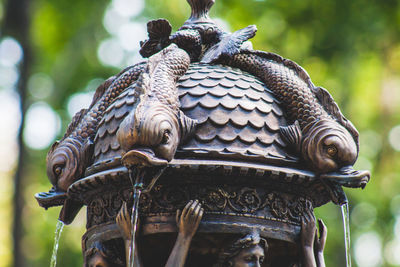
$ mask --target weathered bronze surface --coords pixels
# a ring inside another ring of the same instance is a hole
[[[60,220],[70,223],[83,205],[87,206],[87,231],[83,237],[84,266],[127,266],[132,258],[137,266],[201,266],[312,266],[324,266],[323,253],[326,236],[326,228],[321,221],[319,238],[315,233],[316,224],[313,209],[332,201],[338,205],[347,201],[341,186],[364,188],[369,180],[369,171],[356,171],[352,167],[358,156],[358,131],[342,114],[327,90],[314,85],[305,70],[295,63],[272,53],[253,50],[250,40],[258,30],[252,25],[232,33],[223,32],[210,18],[208,12],[215,1],[209,0],[189,0],[192,10],[191,16],[177,32],[173,33],[171,25],[164,18],[148,22],[149,38],[141,43],[140,55],[149,59],[126,69],[105,81],[97,90],[90,107],[76,114],[63,139],[52,146],[47,156],[47,173],[54,188],[35,196],[42,207],[61,206]],[[133,227],[131,217],[134,195],[138,201],[139,222],[137,234],[132,239]],[[134,253],[129,252],[132,245],[135,249]]]

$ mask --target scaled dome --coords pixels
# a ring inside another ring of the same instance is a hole
[[[178,86],[181,109],[186,115],[198,121],[198,125],[193,137],[189,138],[178,148],[175,158],[194,158],[245,161],[256,161],[262,163],[278,164],[284,166],[298,164],[298,158],[293,155],[279,133],[280,126],[287,125],[280,103],[269,89],[257,78],[238,69],[220,65],[198,64],[192,64],[189,69],[178,81]],[[121,122],[131,109],[133,104],[130,100],[134,95],[128,90],[121,94],[106,111],[103,119],[100,123],[98,132],[95,139],[95,163],[120,156],[122,151],[115,135]]]

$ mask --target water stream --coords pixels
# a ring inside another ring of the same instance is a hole
[[[349,206],[347,201],[346,203],[341,206],[342,216],[343,220],[344,234],[345,243],[346,263],[346,267],[351,267],[351,260],[350,241],[350,233],[349,214]]]
[[[131,219],[132,229],[132,236],[131,241],[132,239],[131,245],[129,251],[129,267],[134,267],[135,257],[135,251],[136,241],[135,236],[136,236],[138,220],[139,210],[139,203],[142,191],[146,192],[146,191],[151,189],[154,185],[163,172],[165,170],[166,166],[159,169],[157,173],[153,175],[151,180],[149,184],[145,188],[144,183],[144,177],[146,170],[142,168],[137,167],[133,169],[129,168],[129,175],[133,188],[133,202]]]
[[[139,201],[141,194],[141,189],[137,187],[134,187],[133,201],[132,214],[131,220],[132,224],[132,239],[130,250],[130,258],[129,256],[130,262],[130,267],[134,267],[134,262],[135,242],[136,244],[135,239],[137,228],[138,215]]]
[[[132,212],[131,216],[132,230],[131,232],[132,236],[131,241],[132,239],[131,246],[129,252],[129,265],[130,267],[134,267],[135,258],[135,246],[136,241],[135,236],[136,236],[137,228],[138,216],[139,202],[143,187],[143,170],[139,169],[134,172],[130,171],[130,177],[133,187],[133,201]]]
[[[53,249],[50,265],[50,267],[54,267],[56,266],[57,258],[57,254],[59,243],[59,242],[64,225],[64,223],[60,221],[58,221],[56,227],[55,235],[55,239]]]

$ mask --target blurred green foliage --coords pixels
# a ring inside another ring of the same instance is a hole
[[[361,137],[360,156],[356,168],[372,170],[372,178],[365,190],[346,190],[350,202],[352,245],[358,237],[367,232],[377,233],[383,245],[381,266],[393,266],[384,257],[386,244],[395,238],[394,231],[396,216],[400,216],[400,200],[398,209],[392,199],[400,195],[400,154],[388,142],[389,131],[400,122],[400,0],[371,1],[353,0],[289,0],[249,0],[245,2],[238,0],[217,0],[211,12],[212,17],[224,20],[233,31],[255,23],[259,30],[253,41],[253,48],[277,53],[302,65],[309,73],[315,84],[327,88],[338,103],[342,111],[359,129]],[[101,41],[109,37],[103,25],[103,15],[110,1],[66,0],[36,0],[31,3],[31,20],[30,38],[33,48],[33,58],[31,74],[44,73],[50,76],[54,83],[54,92],[44,100],[62,117],[63,130],[71,119],[66,111],[69,95],[84,89],[89,81],[99,77],[105,79],[118,72],[118,68],[103,66],[98,59],[97,50]],[[54,240],[54,234],[59,208],[55,208],[45,211],[39,208],[33,197],[34,193],[47,190],[51,187],[46,177],[45,164],[46,151],[29,150],[29,163],[25,168],[24,188],[26,203],[23,213],[26,233],[23,242],[23,247],[29,266],[45,266],[49,264]],[[332,204],[316,209],[317,216],[323,218],[329,230],[326,252],[327,266],[345,266],[343,230],[340,208]],[[169,19],[175,30],[181,26],[191,12],[185,0],[146,0],[143,12],[131,20],[141,22],[161,17]],[[65,227],[61,240],[57,266],[82,266],[80,239],[85,230],[85,211],[83,210],[72,225]],[[4,16],[5,0],[0,0],[0,22]],[[10,260],[0,261],[1,267],[10,266]],[[30,94],[27,99],[31,103],[38,101]],[[11,248],[11,236],[4,240]],[[9,214],[9,208],[4,208],[1,214]],[[11,231],[8,223],[2,231]]]

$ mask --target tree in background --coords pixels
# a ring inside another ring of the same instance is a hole
[[[114,0],[110,1],[64,0],[50,1],[2,0],[0,4],[0,21],[3,27],[0,43],[0,109],[5,132],[0,137],[1,153],[0,176],[9,190],[0,195],[0,222],[0,255],[3,260],[0,266],[11,266],[14,257],[15,266],[47,266],[50,260],[59,207],[44,211],[38,206],[33,197],[34,193],[48,190],[50,185],[45,174],[45,156],[49,146],[56,137],[61,137],[74,112],[90,102],[91,95],[98,84],[124,67],[138,61],[139,41],[146,38],[146,21],[160,17],[167,18],[176,30],[187,19],[190,9],[185,0]],[[351,211],[351,225],[353,262],[359,266],[397,266],[400,262],[400,172],[400,0],[377,1],[319,0],[250,0],[245,2],[237,0],[217,0],[210,14],[226,29],[233,31],[255,23],[259,30],[253,41],[254,49],[274,52],[297,62],[307,70],[315,83],[328,89],[337,101],[343,112],[359,129],[361,137],[361,149],[357,168],[372,170],[372,178],[365,190],[347,190]],[[326,250],[326,266],[345,266],[344,245],[340,208],[330,204],[316,210],[317,216],[323,218],[330,230]],[[61,239],[58,266],[82,266],[80,239],[84,230],[84,209],[72,225],[66,227]],[[10,42],[18,43],[25,57],[14,66],[10,66],[10,54],[3,51],[16,51]],[[24,125],[19,135],[14,129],[12,139],[5,138],[7,132],[16,127],[16,121]],[[21,108],[13,112],[6,103],[17,103]],[[17,83],[11,79],[17,70]],[[10,197],[13,182],[15,197]],[[14,223],[9,222],[13,213]],[[25,263],[17,262],[26,258]]]

